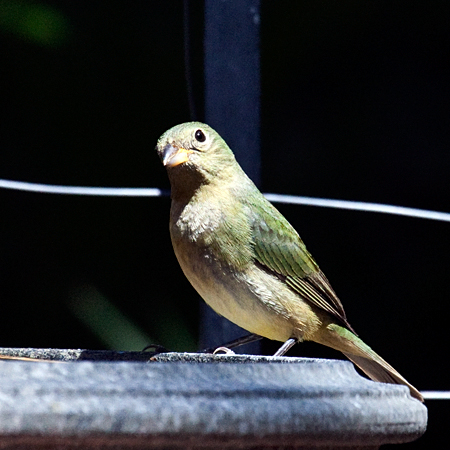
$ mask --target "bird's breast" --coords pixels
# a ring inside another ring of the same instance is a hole
[[[199,210],[188,205],[181,208],[177,205],[172,204],[170,229],[173,247],[181,268],[190,282],[206,303],[218,313],[246,330],[274,340],[283,341],[293,336],[293,302],[302,308],[298,298],[276,277],[266,272],[255,264],[250,245],[250,237],[246,236],[247,242],[242,241],[240,232],[237,237],[232,231],[245,232],[244,225],[233,223],[231,218],[227,218],[227,213],[210,205],[207,214],[202,214]],[[232,223],[223,223],[229,219]]]

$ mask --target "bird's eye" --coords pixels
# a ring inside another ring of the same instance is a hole
[[[196,140],[199,142],[204,142],[206,139],[206,137],[202,130],[198,129],[197,131],[196,129],[195,136],[194,134]]]

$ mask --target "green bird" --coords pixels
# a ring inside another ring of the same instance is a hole
[[[171,185],[170,234],[175,254],[185,275],[206,303],[219,314],[254,334],[274,340],[287,343],[281,354],[295,342],[310,340],[339,350],[375,381],[407,385],[412,396],[423,402],[421,393],[360,339],[349,324],[341,302],[323,273],[308,251],[299,235],[279,211],[267,200],[243,171],[226,143],[219,134],[205,123],[189,122],[172,127],[159,138],[156,149],[168,173]]]

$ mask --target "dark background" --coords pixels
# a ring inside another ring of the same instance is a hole
[[[262,191],[365,201],[449,211],[450,123],[449,60],[450,54],[450,1],[271,1],[261,1],[262,146]],[[157,138],[169,127],[191,119],[185,77],[182,1],[128,2],[124,0],[43,2],[0,0],[0,178],[54,184],[93,186],[169,187],[167,176],[154,151]],[[0,295],[3,321],[0,330],[0,346],[140,350],[143,342],[159,343],[177,351],[197,349],[199,297],[183,277],[173,254],[168,231],[169,198],[99,198],[28,193],[0,190]],[[446,358],[448,351],[447,321],[450,311],[448,296],[450,229],[449,223],[371,213],[341,211],[314,207],[278,205],[281,211],[299,232],[344,303],[349,320],[360,336],[420,390],[444,390],[449,388]],[[202,2],[191,2],[191,67],[197,114],[202,117]],[[448,418],[448,402],[429,401],[429,430],[422,439],[403,447],[436,449]],[[309,342],[293,349],[289,355],[339,358],[339,354]],[[273,352],[279,344],[264,342],[264,353]]]

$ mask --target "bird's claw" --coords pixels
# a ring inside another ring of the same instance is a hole
[[[219,347],[214,350],[213,355],[221,354],[231,356],[231,355],[235,355],[235,352],[232,350],[226,347],[222,347]]]

